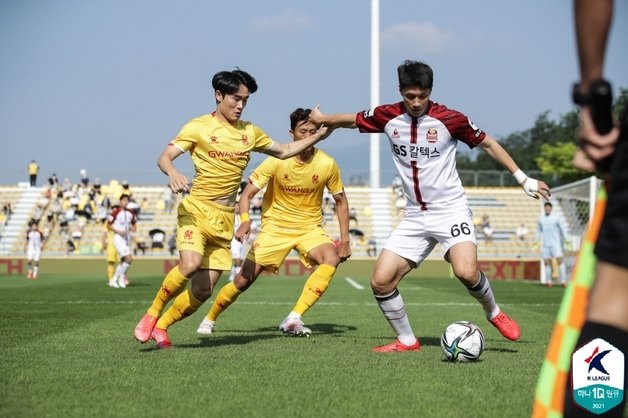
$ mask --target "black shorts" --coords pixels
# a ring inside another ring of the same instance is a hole
[[[595,253],[599,260],[628,269],[628,259],[626,255],[628,251],[628,108],[626,108],[621,119],[621,131],[611,168],[611,180],[607,187],[607,205],[595,249]]]

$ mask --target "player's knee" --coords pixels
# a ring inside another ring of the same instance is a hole
[[[198,262],[194,261],[196,260],[191,260],[185,259],[184,260],[180,260],[179,267],[180,273],[187,277],[188,277],[199,269],[200,265],[200,261]]]
[[[380,277],[375,276],[371,278],[370,284],[374,295],[384,295],[388,294],[394,290],[395,286],[394,281],[387,280]]]
[[[467,284],[472,285],[477,283],[479,277],[477,269],[473,266],[469,265],[454,269],[454,275],[461,281]]]

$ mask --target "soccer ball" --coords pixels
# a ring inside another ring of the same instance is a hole
[[[480,328],[476,325],[467,321],[457,321],[447,326],[441,337],[441,347],[447,361],[459,361],[463,362],[472,361],[478,359],[482,353],[484,348],[484,337]]]

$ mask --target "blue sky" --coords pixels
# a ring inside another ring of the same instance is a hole
[[[276,140],[288,141],[288,114],[296,107],[311,107],[320,102],[323,112],[356,112],[370,107],[370,2],[357,0],[300,2],[282,0],[225,2],[202,0],[27,0],[4,0],[0,1],[0,139],[3,145],[0,184],[13,184],[27,179],[26,164],[33,158],[40,164],[42,180],[54,173],[78,182],[80,169],[87,168],[90,178],[129,180],[133,184],[166,184],[166,178],[155,165],[158,155],[188,119],[214,110],[211,76],[217,71],[239,67],[255,76],[260,88],[251,98],[242,118],[257,124]],[[465,113],[481,128],[498,138],[531,127],[539,113],[549,110],[553,119],[572,109],[568,93],[577,76],[571,0],[533,0],[516,2],[451,0],[429,1],[381,0],[380,35],[381,39],[380,96],[382,104],[399,101],[395,67],[406,58],[421,60],[433,66],[435,77],[432,99]],[[343,129],[319,146],[338,159],[346,184],[353,177],[368,174],[369,135]],[[628,40],[628,1],[616,1],[616,13],[606,63],[606,76],[617,86],[628,87],[628,54],[619,42]],[[388,184],[394,173],[386,140],[382,138],[381,185]],[[189,157],[181,156],[175,164],[191,176]],[[265,157],[256,156],[245,175]]]

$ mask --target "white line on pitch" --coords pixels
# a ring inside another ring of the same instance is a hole
[[[356,289],[360,290],[364,290],[364,286],[361,285],[350,277],[345,277],[345,279],[350,285]]]

